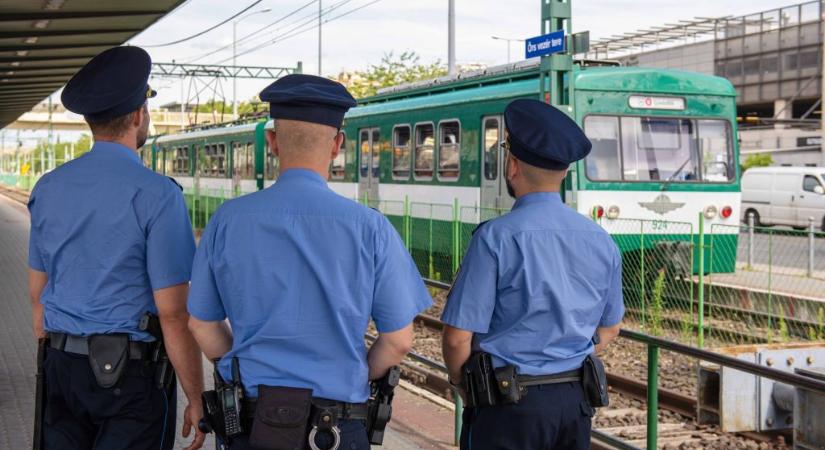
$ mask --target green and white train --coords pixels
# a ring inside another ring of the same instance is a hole
[[[575,67],[573,108],[575,117],[593,143],[591,155],[572,166],[563,193],[566,203],[597,221],[612,234],[624,252],[636,252],[662,241],[697,242],[700,216],[704,218],[704,231],[713,238],[715,247],[732,249],[714,254],[712,271],[733,271],[735,266],[740,196],[735,90],[724,78],[680,71],[621,67]],[[504,181],[503,110],[515,98],[539,98],[538,66],[518,64],[479,73],[392,88],[363,100],[345,116],[345,147],[331,166],[330,187],[341,195],[379,207],[408,239],[411,252],[425,252],[431,260],[436,252],[442,279],[457,267],[453,257],[464,248],[470,228],[512,206]],[[142,151],[148,167],[175,178],[185,189],[197,228],[220,201],[209,197],[228,197],[265,188],[276,181],[278,170],[277,159],[268,153],[263,131],[272,123],[262,119],[244,124],[233,124],[154,138]]]

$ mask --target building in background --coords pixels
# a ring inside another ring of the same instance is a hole
[[[736,17],[697,18],[594,41],[587,56],[591,58],[619,60],[623,65],[677,69],[717,75],[728,78],[736,89],[740,131],[742,159],[753,153],[771,153],[775,165],[825,165],[825,153],[821,140],[822,58],[822,14],[824,10],[820,1],[812,1]]]

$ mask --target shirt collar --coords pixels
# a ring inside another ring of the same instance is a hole
[[[139,164],[143,164],[141,159],[137,152],[121,144],[107,141],[95,141],[95,142],[91,150],[92,151],[115,155],[127,158]]]
[[[513,209],[537,203],[561,204],[561,197],[559,192],[532,192],[519,197],[513,205]]]
[[[316,172],[310,169],[296,168],[292,168],[280,173],[278,180],[279,181],[305,180],[319,185],[327,187],[327,182]]]

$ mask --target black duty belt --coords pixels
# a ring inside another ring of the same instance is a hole
[[[49,332],[48,335],[49,346],[54,349],[70,353],[88,356],[89,352],[88,341],[88,337],[71,335],[63,333]],[[129,359],[134,360],[141,360],[148,359],[151,355],[151,343],[138,341],[129,341]]]
[[[534,376],[520,375],[516,378],[522,387],[532,386],[566,383],[567,382],[577,382],[581,381],[581,369],[574,369],[572,370],[550,375]]]
[[[326,399],[318,398],[312,398],[312,405],[314,409],[323,409],[334,413],[337,419],[348,420],[367,420],[369,413],[369,409],[367,403],[349,403]],[[257,400],[253,399],[244,399],[242,402],[242,416],[246,419],[251,420],[254,416]]]

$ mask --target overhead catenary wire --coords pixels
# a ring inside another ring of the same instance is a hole
[[[291,33],[295,30],[309,24],[315,24],[310,29],[318,28],[316,23],[318,16],[316,13],[312,12],[311,13],[304,15],[285,25],[287,30],[276,35],[274,39],[270,36],[263,35],[257,37],[271,40],[264,43],[256,43],[255,49],[264,47],[269,44],[272,40],[276,40],[283,36]],[[353,0],[341,0],[324,9],[320,15],[324,16],[345,5]],[[227,57],[214,64],[221,64],[232,59],[232,57]],[[249,53],[248,49],[234,56],[240,56]]]
[[[314,17],[301,24],[277,36],[273,39],[257,46],[236,54],[236,58],[256,51],[257,51],[265,47],[270,46],[317,28],[318,24],[314,24],[308,27],[299,30],[300,27],[316,21]],[[334,17],[326,19],[321,23],[324,24],[339,19],[360,10],[379,2],[383,0],[372,0],[372,1]],[[231,57],[215,63],[220,64],[232,59]]]
[[[264,0],[256,0],[242,10],[228,18],[213,26],[190,36],[167,43],[160,44],[140,45],[144,48],[154,48],[170,46],[191,40],[207,33],[229,22],[247,11],[263,1]]]
[[[241,43],[254,36],[260,37],[259,33],[285,20],[298,13],[302,10],[317,2],[319,0],[311,0],[305,4],[272,22],[249,33],[239,38],[234,42],[236,45]],[[186,60],[187,63],[192,63],[230,48],[234,45],[231,41],[230,43],[217,49],[208,51],[191,59]]]

